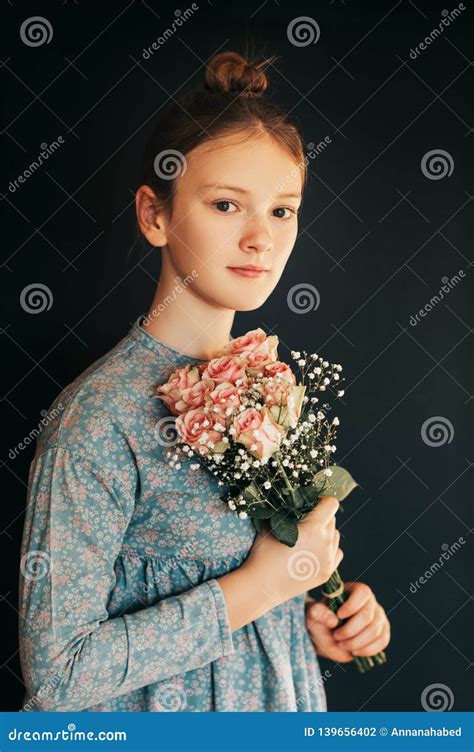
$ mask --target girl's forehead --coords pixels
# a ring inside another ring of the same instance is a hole
[[[200,145],[186,156],[187,170],[178,180],[203,192],[219,187],[232,188],[248,192],[256,189],[260,190],[280,184],[283,175],[287,188],[297,195],[301,193],[302,177],[294,158],[273,140],[253,139],[248,138],[245,142],[231,143],[216,139]]]

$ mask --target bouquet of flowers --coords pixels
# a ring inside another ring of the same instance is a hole
[[[326,415],[329,405],[318,406],[319,398],[315,394],[337,386],[336,397],[342,397],[340,364],[332,364],[315,354],[290,352],[300,374],[298,381],[291,367],[277,358],[278,338],[258,328],[232,340],[220,356],[198,365],[189,364],[173,372],[166,383],[157,387],[155,396],[164,401],[175,419],[176,437],[173,448],[167,452],[169,464],[179,469],[182,456],[194,459],[189,468],[194,470],[203,465],[218,479],[218,485],[227,487],[221,499],[242,519],[250,517],[257,531],[268,525],[272,534],[285,545],[294,546],[298,538],[298,522],[314,508],[322,495],[333,495],[341,502],[358,485],[347,470],[329,462],[336,448],[334,441],[339,420],[336,416],[330,422]],[[347,597],[337,568],[321,590],[334,614]],[[355,656],[354,662],[361,673],[387,660],[383,651],[372,657]]]

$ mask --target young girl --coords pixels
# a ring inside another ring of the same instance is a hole
[[[324,583],[343,558],[334,516],[339,505],[335,497],[324,497],[301,524],[298,542],[292,550],[264,532],[257,535],[250,519],[239,520],[221,500],[222,489],[206,469],[190,470],[188,461],[173,469],[167,464],[165,432],[168,412],[153,390],[177,368],[217,357],[230,339],[235,312],[261,307],[278,283],[297,237],[297,217],[306,176],[303,145],[295,125],[262,94],[268,85],[263,64],[250,63],[234,52],[217,54],[207,66],[204,88],[189,92],[162,111],[145,155],[143,182],[135,197],[139,229],[151,245],[161,249],[162,265],[156,293],[147,315],[141,314],[121,341],[64,389],[50,408],[53,417],[41,434],[31,467],[22,548],[20,587],[20,654],[26,689],[24,711],[323,711],[328,708],[316,652],[339,662],[352,661],[354,655],[373,655],[389,642],[389,621],[367,584],[348,583],[350,595],[339,614],[349,620],[336,631],[337,619],[323,602],[305,606],[305,592]],[[309,578],[296,577],[288,557],[302,552],[317,558],[319,565]]]

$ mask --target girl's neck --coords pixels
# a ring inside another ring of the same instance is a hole
[[[144,329],[162,343],[192,358],[199,358],[207,360],[220,356],[231,338],[231,330],[235,315],[235,310],[227,309],[213,305],[203,299],[190,289],[192,285],[186,287],[184,283],[179,284],[179,279],[175,279],[173,284],[168,284],[160,277],[153,301],[142,324]]]

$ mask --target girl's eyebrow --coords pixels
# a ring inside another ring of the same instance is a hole
[[[207,184],[199,187],[198,190],[205,189],[214,189],[231,190],[240,193],[247,194],[250,192],[237,186],[227,186],[216,184]],[[300,193],[283,193],[277,192],[275,197],[288,198],[295,198],[300,199],[303,195]]]

